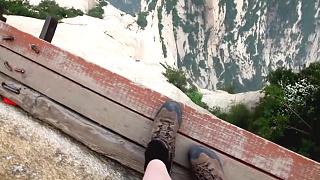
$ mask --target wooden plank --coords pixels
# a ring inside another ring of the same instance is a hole
[[[6,22],[6,18],[4,17],[3,16],[4,9],[0,3],[0,21]]]
[[[243,130],[210,115],[201,113],[184,104],[184,122],[181,128],[180,132],[186,136],[199,141],[227,155],[238,159],[271,174],[284,179],[320,179],[320,164],[263,139],[249,132]],[[127,79],[93,64],[88,62],[81,58],[65,51],[53,45],[42,41],[26,33],[24,33],[4,23],[0,23],[0,34],[9,35],[13,35],[20,38],[14,42],[8,42],[0,41],[0,44],[41,64],[64,76],[76,81],[92,90],[150,118],[154,117],[158,107],[168,98],[156,92],[139,85],[135,84]],[[29,44],[36,44],[39,48],[41,53],[37,54],[30,50]]]
[[[100,126],[86,118],[51,100],[45,96],[25,86],[0,72],[0,83],[4,82],[9,85],[20,89],[20,95],[12,93],[0,87],[0,95],[8,98],[15,102],[23,109],[29,113],[34,117],[59,129],[63,132],[77,140],[93,150],[117,161],[128,167],[133,169],[143,174],[145,148],[133,143],[122,137]],[[190,179],[186,170],[174,164],[172,175],[172,179],[186,180]]]
[[[30,61],[25,58],[14,53],[4,48],[0,48],[0,64],[5,62],[6,60],[10,60],[10,66],[25,69],[25,76],[6,69],[5,66],[0,66],[0,71],[16,79],[26,85],[32,88],[77,112],[82,115],[87,117],[105,127],[145,147],[149,141],[152,122],[151,120],[132,111],[107,99],[69,80],[58,75],[53,72]],[[239,175],[241,175],[241,179],[273,179],[272,177],[239,162],[221,153],[217,152],[218,156],[222,159],[226,175],[230,179],[239,179]],[[190,166],[187,158],[187,151],[191,146],[199,143],[192,140],[183,135],[179,134],[177,137],[175,162],[185,167]]]
[[[39,38],[44,40],[48,42],[51,42],[54,36],[56,28],[57,28],[58,23],[59,22],[52,17],[51,16],[47,16],[43,27],[40,35]]]

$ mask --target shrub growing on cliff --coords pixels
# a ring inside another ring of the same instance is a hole
[[[103,17],[104,11],[102,7],[107,5],[108,3],[104,1],[101,1],[98,5],[90,10],[89,10],[87,15],[93,17],[100,18],[98,19],[103,19]]]
[[[235,94],[235,87],[232,85],[228,85],[223,87],[220,89],[227,92],[230,94]]]
[[[167,79],[168,82],[173,84],[174,85],[187,95],[194,103],[203,108],[208,109],[208,105],[206,103],[202,102],[202,98],[203,96],[198,90],[196,86],[191,83],[188,84],[185,72],[182,70],[175,68],[168,66],[170,65],[165,65],[161,63],[160,63],[165,69],[166,70],[163,74]]]
[[[44,19],[49,15],[56,19],[57,20],[59,20],[63,18],[69,18],[83,15],[82,11],[78,9],[61,7],[54,1],[52,0],[43,0],[36,6],[30,4],[29,1],[25,0],[0,0],[0,4],[2,4],[4,8],[4,14],[11,15],[17,15],[31,17],[40,19]]]
[[[166,0],[165,6],[167,14],[168,14],[176,7],[177,3],[178,0]]]
[[[172,84],[181,90],[181,91],[186,92],[187,92],[188,88],[187,87],[188,85],[186,75],[184,71],[176,68],[174,68],[166,64],[167,65],[160,63],[165,69],[166,71],[163,73],[162,74],[166,77],[168,82]]]
[[[148,7],[148,11],[152,11],[155,10],[156,4],[157,4],[157,0],[153,0],[149,3]]]
[[[137,24],[143,29],[147,26],[148,22],[146,18],[148,16],[148,12],[140,12],[138,15],[138,17]]]

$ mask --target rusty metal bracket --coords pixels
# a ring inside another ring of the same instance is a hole
[[[43,27],[40,35],[39,38],[51,43],[52,40],[55,33],[56,28],[58,23],[59,22],[50,16],[47,16],[46,20]]]
[[[0,21],[6,22],[7,19],[4,17],[3,16],[3,11],[4,13],[3,7],[0,3]]]

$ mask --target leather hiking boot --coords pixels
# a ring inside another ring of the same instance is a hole
[[[191,165],[191,168],[194,174],[196,179],[201,180],[225,180],[224,173],[223,171],[221,162],[218,156],[212,151],[204,147],[200,146],[195,146],[191,148],[190,149],[188,154]]]
[[[171,100],[164,103],[158,111],[154,120],[153,125],[151,132],[151,140],[148,144],[145,154],[145,163],[144,170],[146,170],[147,165],[151,160],[158,159],[162,161],[166,166],[168,173],[171,173],[172,165],[174,157],[175,149],[175,142],[176,136],[182,122],[182,109],[179,103],[175,101]]]

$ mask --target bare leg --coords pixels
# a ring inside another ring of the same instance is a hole
[[[171,179],[169,175],[165,165],[162,161],[156,159],[151,161],[150,161],[147,166],[147,168],[144,175],[143,180],[171,180]]]
[[[158,111],[154,120],[151,132],[151,139],[147,146],[145,153],[145,161],[144,166],[145,174],[143,180],[171,180],[170,175],[172,167],[174,157],[175,149],[175,139],[179,129],[182,122],[182,109],[179,103],[172,100],[168,100],[162,105]]]

